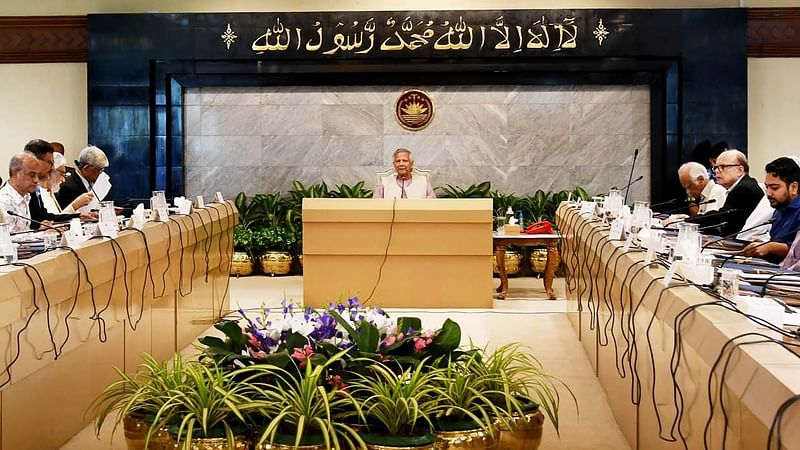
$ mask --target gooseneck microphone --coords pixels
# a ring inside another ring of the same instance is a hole
[[[655,210],[657,208],[674,204],[680,201],[678,200],[680,199],[674,198],[669,200],[650,205],[651,210]]]
[[[35,220],[29,217],[24,216],[16,213],[12,211],[6,210],[5,213],[11,216],[30,221],[30,222],[51,230],[53,230],[63,235],[63,231],[57,228],[43,222]],[[36,230],[25,231],[28,232],[33,232]]]
[[[689,207],[687,206],[692,206],[692,203],[688,205],[684,205],[680,207],[676,208],[663,212],[663,214],[671,214],[681,210],[682,209]],[[717,199],[710,199],[705,201],[696,203],[693,204],[694,206],[698,206],[703,205],[716,203]]]
[[[633,160],[631,166],[631,168],[629,176],[628,183],[625,188],[626,189],[630,187],[635,181],[634,182],[631,181],[633,177],[633,174],[636,162],[638,156],[639,150],[637,147],[634,152]],[[626,191],[626,193],[624,197],[623,204],[627,205],[627,201],[628,191]],[[636,180],[637,181],[644,177],[640,177],[640,178]]]
[[[628,190],[631,186],[644,178],[642,174],[639,177],[632,181],[631,181],[626,185],[620,189],[620,191],[624,190],[626,191],[626,195],[624,201],[626,205],[627,203],[627,192]]]
[[[702,246],[701,252],[711,245],[724,240],[732,238],[737,235],[743,232],[750,231],[757,228],[774,223],[776,219],[773,218],[766,221],[744,229],[735,232],[730,234],[710,241]]]

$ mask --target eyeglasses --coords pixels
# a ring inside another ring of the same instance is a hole
[[[729,167],[733,167],[742,166],[741,164],[722,164],[718,165],[712,166],[712,169],[716,172],[720,172]]]

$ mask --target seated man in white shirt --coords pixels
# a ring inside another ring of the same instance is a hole
[[[36,156],[30,153],[19,153],[12,156],[9,166],[9,180],[0,190],[0,204],[5,222],[10,224],[10,232],[19,232],[30,231],[30,221],[17,216],[30,217],[29,205],[31,194],[38,185],[39,164]],[[16,216],[6,213],[13,212]]]
[[[413,175],[413,161],[410,150],[402,148],[398,148],[393,154],[393,161],[394,173],[379,177],[373,196],[375,198],[436,198],[429,177],[419,174]]]
[[[686,191],[689,204],[689,215],[693,217],[699,214],[703,214],[707,212],[719,210],[725,202],[726,194],[726,189],[722,186],[709,179],[707,171],[703,165],[695,162],[691,162],[681,165],[678,171],[680,182],[682,186]]]
[[[696,162],[689,162],[681,165],[678,170],[679,180],[687,195],[689,215],[681,214],[676,214],[663,221],[664,225],[689,217],[693,217],[707,212],[719,210],[725,203],[727,192],[723,186],[717,184],[709,178],[707,170],[703,165]]]

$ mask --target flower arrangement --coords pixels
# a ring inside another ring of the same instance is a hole
[[[539,362],[520,354],[518,345],[503,346],[491,354],[472,346],[460,350],[461,327],[448,318],[440,328],[425,329],[418,317],[391,318],[382,308],[365,308],[355,296],[320,310],[299,308],[284,300],[280,308],[255,311],[238,310],[238,317],[218,322],[215,327],[223,336],[202,336],[200,361],[184,364],[179,357],[171,371],[151,360],[152,370],[144,370],[134,378],[124,374],[98,398],[98,430],[108,416],[119,411],[120,420],[135,416],[149,425],[148,439],[168,428],[181,448],[188,448],[194,436],[224,436],[229,445],[238,439],[234,434],[238,425],[245,428],[244,436],[257,436],[257,448],[295,448],[300,445],[318,445],[334,449],[417,445],[430,450],[455,430],[474,433],[489,444],[498,441],[499,425],[513,433],[520,430],[530,411],[542,411],[557,425],[559,398],[553,378],[542,371]],[[162,378],[181,381],[162,389]],[[198,405],[210,412],[199,411]]]
[[[377,307],[365,309],[355,296],[344,303],[330,304],[326,310],[299,309],[285,300],[280,310],[263,309],[254,319],[245,310],[239,310],[243,325],[237,320],[223,320],[214,326],[224,334],[225,338],[207,336],[199,339],[204,346],[204,355],[224,364],[231,364],[241,367],[252,364],[267,363],[286,369],[292,360],[302,368],[306,360],[311,359],[317,364],[322,364],[335,354],[343,350],[350,350],[339,366],[344,367],[346,362],[366,358],[382,362],[392,361],[401,365],[414,365],[426,358],[447,355],[457,351],[462,334],[459,325],[448,319],[439,330],[423,330],[420,319],[412,317],[401,317],[393,321],[386,312]]]

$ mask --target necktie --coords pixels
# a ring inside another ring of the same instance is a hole
[[[407,198],[407,194],[405,188],[405,180],[403,179],[401,179],[401,198]]]

